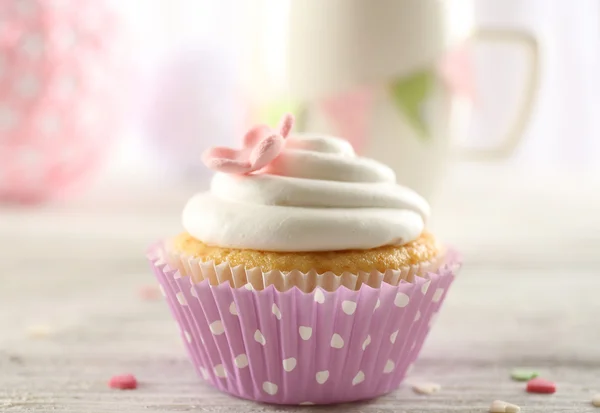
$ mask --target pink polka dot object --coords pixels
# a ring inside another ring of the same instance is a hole
[[[106,151],[108,142],[115,133],[118,111],[114,91],[121,89],[115,85],[116,71],[117,17],[103,0],[16,0],[0,2],[0,202],[36,203],[55,196],[76,184],[81,184],[102,158]]]

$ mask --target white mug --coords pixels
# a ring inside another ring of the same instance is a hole
[[[538,43],[534,36],[526,32],[510,29],[494,29],[476,28],[473,20],[473,3],[469,0],[292,0],[290,12],[288,75],[290,97],[301,107],[300,126],[303,130],[340,135],[339,119],[335,123],[323,102],[337,101],[338,113],[350,127],[349,135],[364,127],[362,142],[350,139],[360,153],[386,163],[395,170],[399,182],[412,187],[427,198],[431,197],[448,161],[455,155],[472,159],[490,159],[507,156],[515,148],[526,125],[535,99],[539,70]],[[456,141],[466,136],[473,105],[468,96],[462,96],[452,87],[460,84],[460,78],[449,85],[440,74],[440,64],[458,55],[462,47],[472,41],[507,42],[522,47],[528,59],[527,76],[518,114],[501,145],[488,149],[470,149],[458,146]],[[357,120],[352,110],[367,118],[353,130],[351,125]],[[350,105],[344,114],[344,104]]]

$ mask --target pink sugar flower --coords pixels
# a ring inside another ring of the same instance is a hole
[[[215,171],[233,174],[248,174],[259,170],[265,167],[278,156],[284,146],[285,140],[291,131],[294,121],[294,117],[290,114],[285,114],[280,122],[278,130],[275,130],[266,125],[258,125],[249,130],[244,137],[242,149],[235,149],[223,147],[213,147],[206,150],[202,155],[202,159],[206,166]]]

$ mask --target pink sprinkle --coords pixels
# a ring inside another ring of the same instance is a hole
[[[556,384],[548,380],[540,378],[535,378],[527,382],[526,392],[533,393],[551,394],[556,392]]]
[[[131,374],[124,374],[122,375],[118,375],[114,376],[110,379],[108,383],[110,388],[125,390],[128,389],[137,389],[137,381],[135,377]]]
[[[160,297],[160,292],[157,286],[152,285],[148,285],[140,288],[139,292],[140,296],[143,300],[151,301],[158,300]]]

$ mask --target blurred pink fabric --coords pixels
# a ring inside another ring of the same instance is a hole
[[[120,90],[116,53],[118,19],[104,0],[22,0],[0,2],[0,201],[34,203],[53,197],[75,184],[85,184],[84,178],[98,165],[115,135],[119,108],[113,92]]]

